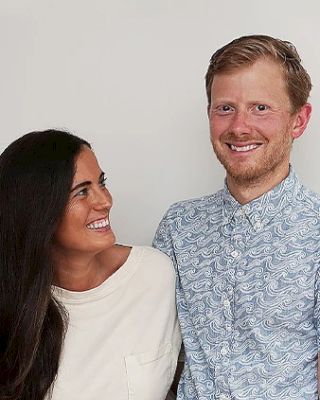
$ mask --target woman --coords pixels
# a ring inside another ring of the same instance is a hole
[[[180,336],[176,317],[174,295],[175,278],[171,263],[165,255],[151,248],[122,246],[115,244],[115,236],[110,225],[109,215],[113,200],[105,185],[105,177],[88,142],[69,133],[55,130],[29,133],[12,143],[0,156],[0,388],[0,400],[40,400],[44,399],[65,400],[128,400],[164,400],[173,378],[180,345]]]

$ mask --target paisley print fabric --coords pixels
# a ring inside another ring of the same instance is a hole
[[[186,362],[178,390],[178,400],[278,400],[282,399],[317,400],[317,366],[319,327],[319,300],[320,220],[319,216],[320,200],[318,196],[301,185],[292,169],[289,176],[274,189],[248,204],[242,206],[233,198],[226,187],[213,195],[177,203],[170,207],[160,224],[154,240],[154,246],[169,255],[174,262],[177,274],[177,304],[186,355]]]

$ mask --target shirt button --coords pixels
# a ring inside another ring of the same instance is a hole
[[[240,254],[240,252],[236,250],[235,250],[231,252],[231,256],[234,258],[237,258]]]
[[[241,209],[238,209],[235,213],[235,214],[237,217],[245,215],[244,214],[244,210],[240,208]]]
[[[230,332],[232,330],[232,326],[230,325],[226,325],[226,327],[225,327],[228,332]]]
[[[222,356],[226,356],[228,353],[228,349],[225,347],[224,346],[221,350],[221,354]]]
[[[255,230],[259,231],[260,230],[263,228],[263,224],[259,221],[255,223],[254,226]]]
[[[225,308],[229,308],[230,306],[230,301],[226,299],[223,301],[223,304]]]

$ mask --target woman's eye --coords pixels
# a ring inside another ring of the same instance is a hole
[[[100,181],[99,185],[102,187],[106,187],[106,182],[107,178],[105,178],[101,181]]]
[[[88,193],[88,189],[86,188],[84,188],[82,189],[76,193],[76,196],[86,196]]]

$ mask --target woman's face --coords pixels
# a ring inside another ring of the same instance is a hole
[[[81,256],[81,253],[90,254],[88,253],[96,254],[111,246],[115,243],[115,236],[110,226],[109,215],[112,204],[112,198],[105,185],[105,177],[99,166],[96,158],[92,150],[85,146],[83,148],[75,160],[75,174],[67,206],[62,219],[55,233],[55,254],[66,257],[73,256]]]

